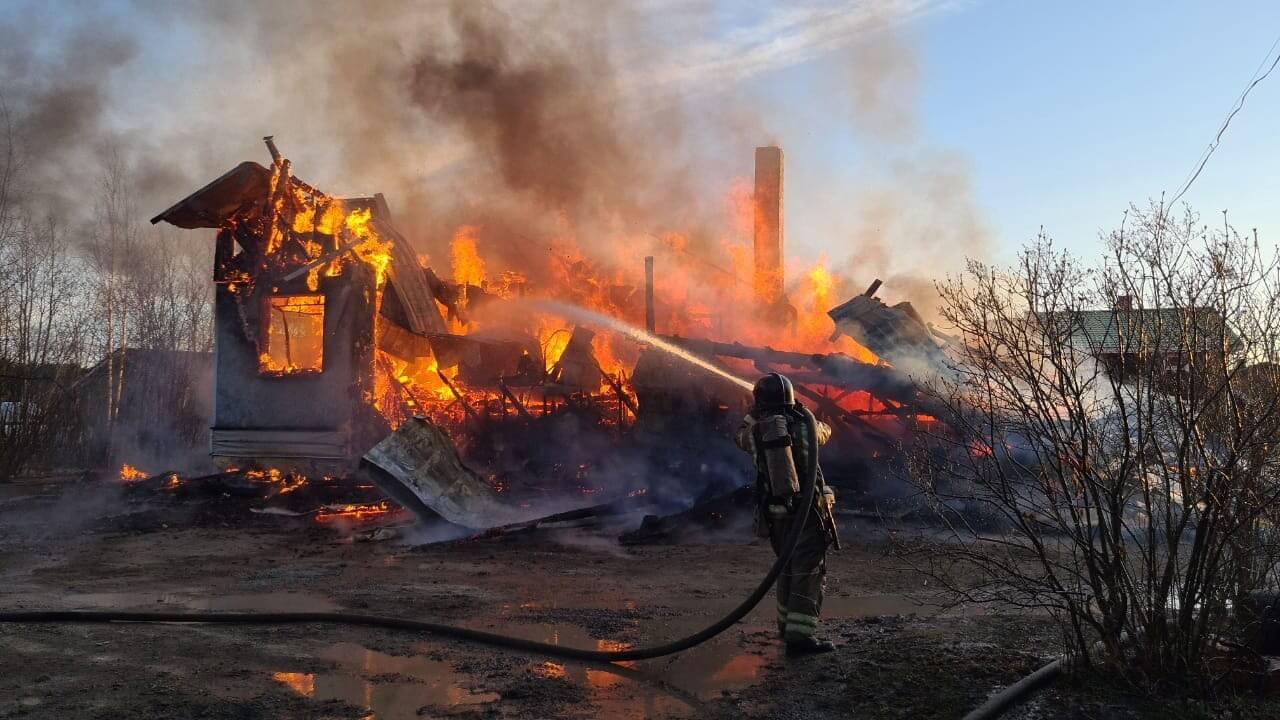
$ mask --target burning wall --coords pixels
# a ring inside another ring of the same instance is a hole
[[[373,410],[377,317],[384,290],[395,277],[398,306],[408,331],[443,330],[443,324],[415,262],[393,263],[394,231],[382,198],[334,198],[293,177],[290,165],[267,140],[274,160],[271,169],[245,162],[154,218],[187,228],[218,228],[214,267],[215,297],[215,389],[211,447],[215,457],[287,461],[301,458],[343,461],[359,453],[387,429]]]

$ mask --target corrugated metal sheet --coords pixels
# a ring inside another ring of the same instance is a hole
[[[487,529],[532,518],[528,510],[512,507],[501,502],[498,495],[482,478],[463,464],[450,440],[441,430],[421,417],[410,420],[364,455],[364,462],[377,469],[369,474],[383,491],[409,509],[429,520],[431,516],[422,510],[427,508],[452,523],[474,529]]]

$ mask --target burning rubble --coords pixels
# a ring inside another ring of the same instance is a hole
[[[726,377],[785,371],[820,418],[836,428],[831,474],[869,482],[870,459],[888,456],[907,434],[936,421],[911,378],[884,360],[900,350],[929,357],[938,351],[935,339],[907,303],[887,308],[869,293],[837,306],[834,277],[820,265],[786,288],[782,223],[782,153],[777,147],[757,149],[756,187],[750,205],[754,261],[730,248],[730,270],[698,253],[675,231],[656,238],[670,269],[620,243],[608,264],[581,251],[571,237],[555,239],[545,267],[507,267],[487,253],[481,229],[462,225],[450,240],[448,272],[438,271],[396,228],[384,196],[337,197],[300,180],[271,138],[265,138],[272,164],[242,163],[152,219],[185,228],[215,229],[215,383],[210,451],[223,468],[246,482],[265,482],[283,496],[307,483],[305,475],[348,476],[368,449],[414,418],[441,431],[431,452],[459,452],[488,475],[464,474],[460,460],[426,496],[462,492],[504,498],[459,524],[479,529],[517,522],[535,510],[564,510],[548,498],[569,495],[597,503],[640,494],[669,512],[732,490],[747,476],[742,461],[724,440],[746,407],[743,388],[680,362],[662,348],[676,348]],[[620,324],[646,326],[634,344],[556,313],[547,299]],[[382,489],[411,510],[425,509],[383,481]],[[367,503],[353,503],[349,512],[365,517],[382,515]],[[430,511],[459,522],[435,502]]]

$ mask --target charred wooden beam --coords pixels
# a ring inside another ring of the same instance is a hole
[[[478,413],[467,403],[463,395],[451,380],[446,376],[442,370],[438,370],[437,374],[442,381],[448,388],[462,407],[469,418],[475,421],[479,421],[480,417]]]
[[[794,390],[814,402],[818,409],[831,420],[842,424],[850,430],[872,438],[886,447],[892,446],[894,442],[893,438],[855,414],[845,410],[834,400],[806,386],[792,377]],[[760,363],[755,364],[764,372],[778,372],[766,364],[763,368]]]
[[[651,501],[644,495],[635,495],[622,498],[601,504],[558,513],[530,520],[487,529],[478,537],[491,538],[524,533],[542,529],[560,527],[578,527],[598,525],[602,519],[624,515],[651,505]]]
[[[507,400],[510,401],[520,416],[526,420],[532,421],[533,417],[527,410],[514,393],[510,389],[503,380],[499,380],[498,385],[498,389]]]
[[[639,409],[635,402],[616,379],[604,370],[597,359],[592,355],[591,357],[592,361],[604,380],[616,393],[620,400],[632,414],[634,418],[639,416]]]
[[[360,243],[358,239],[344,244],[337,249],[321,256],[299,267],[288,273],[281,278],[281,282],[290,282],[304,276],[312,270],[339,259],[352,250]]]
[[[278,165],[280,164],[285,160],[275,144],[273,136],[265,136],[263,139],[266,145],[274,163]]]
[[[284,157],[275,144],[273,136],[265,136],[263,139],[272,158],[274,165],[279,166],[289,163],[288,159]],[[290,176],[289,183],[296,185],[305,192],[314,196],[321,197],[327,197],[327,195],[313,186],[295,177]]]
[[[645,515],[640,527],[619,537],[620,544],[627,545],[680,542],[684,539],[696,537],[699,532],[721,530],[735,526],[739,521],[745,528],[754,508],[754,489],[748,485],[728,493],[699,503],[683,511],[664,516]]]

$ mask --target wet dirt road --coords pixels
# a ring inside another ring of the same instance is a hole
[[[922,577],[894,566],[875,530],[848,528],[845,552],[832,556],[824,629],[842,647],[833,655],[796,661],[784,659],[774,636],[771,596],[743,622],[706,644],[680,655],[618,666],[567,662],[417,635],[339,626],[0,626],[0,717],[358,718],[384,720],[428,718],[957,717],[992,690],[1036,666],[1051,649],[1043,621],[962,609],[943,613],[912,598],[927,590]],[[194,528],[160,524],[141,531],[111,520],[115,507],[107,500],[68,502],[59,486],[31,483],[0,486],[0,608],[80,608],[355,611],[436,620],[578,647],[614,649],[665,641],[699,629],[719,617],[748,592],[773,559],[768,547],[744,538],[719,544],[620,548],[607,536],[573,531],[421,547],[357,542],[329,527]]]

